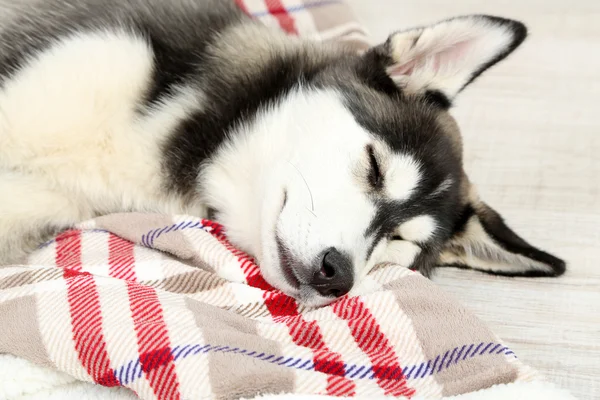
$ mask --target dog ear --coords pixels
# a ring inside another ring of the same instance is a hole
[[[370,62],[382,63],[387,74],[404,93],[440,96],[449,104],[461,90],[491,66],[504,59],[522,43],[528,33],[526,27],[518,21],[483,15],[470,15],[447,20],[425,27],[416,28],[392,34],[384,44],[373,48],[364,55]]]
[[[447,242],[438,262],[439,266],[452,266],[473,269],[497,275],[512,276],[541,277],[552,277],[562,275],[566,269],[564,261],[535,247],[528,243],[507,226],[502,217],[494,210],[479,199],[473,188],[471,188],[468,202],[453,237]]]

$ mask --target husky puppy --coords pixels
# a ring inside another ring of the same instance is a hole
[[[479,199],[463,170],[461,136],[449,109],[456,96],[478,76],[511,53],[526,38],[526,28],[518,21],[483,15],[465,16],[391,34],[386,42],[360,54],[342,45],[305,41],[266,27],[246,16],[231,0],[52,0],[20,2],[15,0],[3,5],[0,36],[0,264],[17,262],[52,234],[81,221],[104,214],[134,211],[209,216],[224,225],[232,244],[255,256],[268,282],[309,305],[324,305],[352,290],[376,263],[392,262],[430,274],[434,266],[451,265],[511,276],[558,276],[566,269],[563,261],[528,244],[505,224],[499,214]]]

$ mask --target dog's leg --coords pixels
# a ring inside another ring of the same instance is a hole
[[[0,266],[23,261],[27,254],[38,246],[59,230],[70,226],[91,215],[77,206],[77,202],[55,189],[41,178],[24,174],[12,172],[4,172],[0,171]]]

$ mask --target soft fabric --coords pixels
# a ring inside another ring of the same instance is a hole
[[[110,386],[127,386],[143,399],[195,399],[248,397],[268,393],[283,393],[441,398],[480,390],[499,384],[534,380],[533,372],[518,361],[512,351],[468,311],[419,274],[398,266],[382,265],[372,272],[360,288],[364,295],[344,298],[325,308],[307,309],[267,284],[250,258],[229,245],[218,224],[185,216],[177,217],[132,213],[107,216],[83,224],[81,229],[64,232],[30,257],[29,265],[0,268],[0,324],[4,331],[0,339],[0,353],[8,353],[67,373],[75,379]]]

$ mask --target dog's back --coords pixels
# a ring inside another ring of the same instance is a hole
[[[0,263],[16,261],[53,231],[102,213],[137,210],[200,214],[204,211],[181,196],[167,192],[160,153],[170,133],[185,116],[202,108],[202,99],[196,87],[194,69],[201,65],[210,37],[244,18],[233,2],[214,1],[110,0],[62,0],[21,4],[15,1],[4,5],[6,17],[0,30],[0,194]]]

